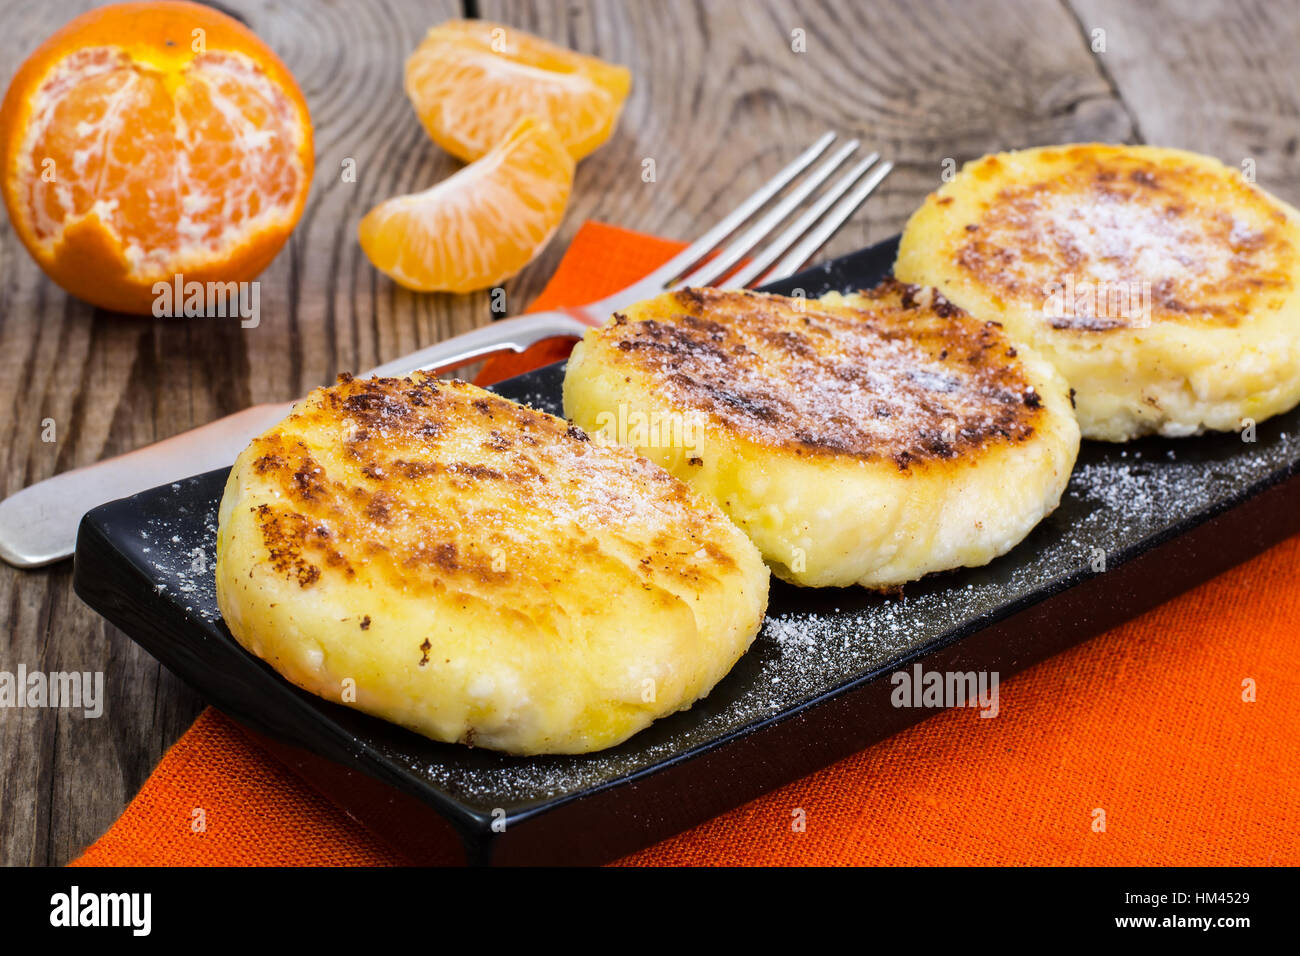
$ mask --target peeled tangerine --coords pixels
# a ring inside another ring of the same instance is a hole
[[[17,235],[43,270],[65,290],[103,308],[148,315],[152,310],[155,284],[183,275],[186,282],[241,281],[253,278],[275,257],[303,212],[313,169],[312,131],[307,106],[291,75],[274,53],[245,26],[209,7],[186,2],[148,2],[103,6],[71,21],[36,50],[19,68],[0,108],[0,163],[4,200]]]
[[[518,272],[543,248],[561,222],[572,184],[575,163],[561,138],[550,125],[530,117],[520,121],[494,149],[427,191],[391,198],[372,209],[359,223],[360,244],[374,266],[405,287],[417,291],[469,292],[494,286]]]
[[[613,130],[631,85],[630,72],[622,67],[560,47],[519,30],[490,22],[457,20],[434,27],[406,63],[406,92],[431,138],[444,149],[465,161],[476,160],[497,145],[520,120],[530,115],[545,120],[556,130],[574,160],[581,159],[605,142]]]

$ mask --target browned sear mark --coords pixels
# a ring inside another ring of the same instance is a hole
[[[1029,385],[999,324],[976,321],[940,294],[891,279],[860,293],[862,304],[854,308],[745,292],[702,288],[676,291],[596,333],[621,363],[651,376],[647,386],[671,397],[672,406],[702,413],[713,424],[799,454],[828,454],[890,459],[903,468],[927,461],[954,458],[995,441],[1022,442],[1030,437],[1040,404],[1026,396]]]
[[[335,580],[360,578],[364,587],[382,582],[411,594],[497,594],[507,605],[521,589],[550,586],[551,562],[567,569],[593,541],[580,522],[614,526],[623,521],[630,539],[661,520],[687,533],[709,527],[708,519],[690,504],[686,488],[661,469],[627,451],[593,442],[575,425],[459,383],[445,383],[419,373],[408,379],[342,377],[338,385],[315,392],[282,425],[255,440],[248,459],[258,487],[274,497],[251,509],[267,568],[306,589]],[[360,631],[371,629],[371,616],[359,617]],[[688,552],[701,564],[700,546],[694,543]]]
[[[1283,232],[1287,218],[1239,176],[1217,175],[1193,164],[1164,164],[1102,147],[1076,146],[1051,158],[1065,163],[1048,178],[1003,187],[977,223],[966,223],[952,246],[952,262],[975,281],[997,293],[1033,305],[1052,329],[1091,334],[1144,326],[1155,320],[1236,325],[1249,317],[1271,295],[1293,288],[1297,251]]]

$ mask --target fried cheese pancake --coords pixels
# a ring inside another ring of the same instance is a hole
[[[237,459],[220,506],[216,577],[218,604],[235,639],[293,683],[330,701],[341,702],[437,739],[522,754],[588,752],[617,744],[660,717],[688,707],[711,690],[750,645],[765,612],[769,575],[756,549],[715,505],[634,452],[593,442],[580,428],[467,384],[418,373],[408,379],[350,379],[309,394],[284,421],[257,438]]]
[[[740,291],[684,288],[638,303],[587,334],[570,357],[564,384],[565,414],[597,437],[630,445],[712,499],[750,536],[777,576],[803,586],[892,587],[934,571],[984,564],[1013,547],[1058,503],[1077,454],[1079,436],[1065,382],[1049,363],[1014,345],[995,323],[975,320],[932,292],[890,281],[859,295],[808,300]]]
[[[1174,437],[1210,430],[1233,430],[1287,410],[1300,401],[1300,214],[1215,159],[1174,149],[1087,144],[998,153],[967,164],[954,180],[930,195],[905,228],[895,271],[900,280],[936,287],[951,301],[974,314],[1004,322],[1007,331],[1053,361],[1076,391],[1077,412],[1084,437],[1120,441],[1151,433]]]

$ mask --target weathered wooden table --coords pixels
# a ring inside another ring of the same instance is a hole
[[[480,0],[468,10],[630,66],[635,85],[611,142],[580,165],[566,222],[546,252],[506,286],[510,311],[522,309],[545,283],[578,225],[588,217],[678,238],[692,238],[827,128],[857,135],[899,167],[826,252],[835,255],[890,236],[939,179],[945,164],[1000,149],[1078,140],[1141,141],[1205,151],[1233,165],[1253,160],[1258,181],[1292,203],[1300,202],[1300,14],[1288,3],[1091,0],[898,0],[894,2],[778,2],[774,0]],[[252,26],[286,61],[308,97],[316,132],[317,170],[307,210],[291,242],[262,277],[262,324],[137,319],[99,313],[47,282],[6,225],[0,235],[0,432],[3,443],[3,495],[68,468],[140,446],[258,402],[290,400],[345,370],[363,369],[491,320],[488,295],[419,295],[402,290],[369,266],[355,239],[359,217],[384,197],[426,187],[453,172],[457,163],[429,142],[402,92],[402,63],[429,25],[468,12],[451,0],[226,0],[220,5]],[[73,596],[67,564],[32,573],[0,566],[0,669],[103,671],[108,703],[98,720],[65,710],[0,709],[0,863],[62,864],[104,831],[204,705],[200,698]],[[52,31],[93,4],[84,0],[0,0],[0,74],[6,84],[22,59]],[[43,419],[54,418],[56,442],[42,442]],[[641,178],[644,159],[655,159],[656,181]],[[356,162],[356,182],[340,176],[347,159]]]

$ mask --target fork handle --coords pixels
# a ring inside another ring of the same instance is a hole
[[[229,466],[254,438],[290,414],[293,403],[258,405],[142,448],[38,482],[0,501],[0,558],[15,567],[35,568],[70,557],[74,551],[78,526],[84,513],[102,504],[207,471]],[[506,350],[521,351],[545,338],[580,337],[589,326],[577,311],[543,313],[502,320],[421,350],[371,370],[365,375],[404,376],[418,369],[441,370],[459,367],[489,354]]]
[[[403,377],[417,370],[444,370],[458,367],[490,354],[507,350],[519,352],[544,339],[559,337],[581,338],[592,323],[583,309],[573,309],[538,313],[497,321],[383,364],[365,373],[362,377]]]

